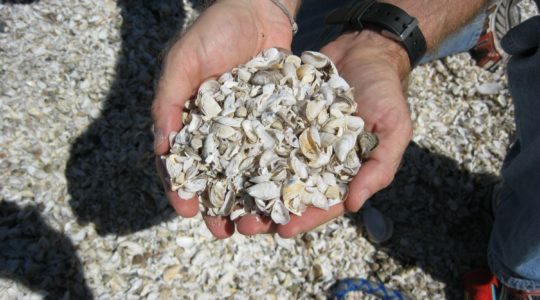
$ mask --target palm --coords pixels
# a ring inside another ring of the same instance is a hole
[[[232,0],[218,2],[207,10],[201,16],[182,38],[173,45],[166,57],[162,76],[159,83],[155,100],[152,111],[155,122],[156,136],[155,152],[158,156],[168,152],[169,148],[167,137],[170,132],[181,130],[181,117],[184,103],[195,91],[204,80],[221,74],[240,64],[245,62],[266,48],[275,47],[290,49],[292,37],[291,29],[288,21],[275,5],[268,1],[248,1]],[[171,191],[165,182],[166,195],[172,205],[181,216],[192,217],[198,212],[198,199],[180,199],[176,193]],[[212,233],[218,237],[228,237],[234,230],[234,226],[231,221],[224,218],[214,218],[206,217],[205,220]],[[157,156],[156,160],[160,177],[165,178],[164,168]],[[275,18],[276,14],[283,18]]]
[[[335,218],[347,211],[357,211],[368,197],[390,184],[399,165],[404,151],[411,137],[411,123],[407,104],[404,97],[400,80],[395,70],[384,60],[378,60],[363,52],[357,52],[351,37],[345,35],[320,50],[334,61],[340,73],[355,89],[355,95],[358,105],[358,113],[365,121],[365,129],[376,134],[379,139],[379,146],[363,164],[358,174],[349,185],[349,195],[344,203],[337,205],[326,211],[314,208],[308,209],[301,217],[293,216],[289,224],[281,226],[276,230],[283,236],[290,237],[312,229]]]

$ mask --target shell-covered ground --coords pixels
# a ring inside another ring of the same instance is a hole
[[[414,126],[414,137],[403,159],[403,164],[392,185],[370,201],[395,223],[395,231],[392,240],[380,247],[367,241],[360,217],[349,214],[306,234],[287,240],[268,235],[249,237],[238,235],[223,241],[213,239],[199,216],[191,219],[176,217],[163,195],[153,164],[150,109],[160,54],[168,41],[197,15],[191,5],[172,0],[146,1],[79,0],[15,1],[3,0],[0,7],[0,299],[171,299],[186,298],[209,299],[288,299],[326,298],[337,279],[345,278],[366,278],[420,299],[462,299],[461,275],[472,267],[484,265],[491,219],[482,207],[497,176],[514,131],[512,104],[502,69],[493,74],[477,68],[466,53],[416,68],[410,80],[409,100]],[[357,292],[351,298],[365,299],[366,295]]]

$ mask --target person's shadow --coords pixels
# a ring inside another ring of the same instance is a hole
[[[22,207],[6,201],[0,200],[0,277],[21,282],[31,290],[42,295],[46,299],[92,299],[92,294],[87,285],[84,276],[81,263],[76,253],[76,248],[68,237],[49,227],[41,217],[37,207],[30,206]]]
[[[169,41],[176,35],[183,24],[185,14],[180,0],[147,1],[138,0],[134,1],[118,1],[123,16],[122,35],[122,51],[117,63],[115,80],[107,97],[101,116],[91,124],[87,130],[73,142],[66,170],[70,203],[79,223],[94,225],[100,235],[126,235],[166,221],[175,216],[164,196],[154,165],[152,142],[150,110],[154,94],[153,85],[159,76],[160,56]],[[396,227],[394,239],[380,251],[408,265],[417,265],[437,279],[447,283],[447,294],[452,297],[460,292],[460,275],[469,268],[485,264],[485,250],[489,233],[489,221],[480,210],[480,200],[487,197],[487,191],[495,179],[491,176],[469,173],[449,158],[431,153],[411,143],[406,153],[403,166],[392,185],[377,195],[372,202],[394,220]],[[378,278],[383,281],[389,278]]]
[[[406,270],[410,267],[419,267],[438,281],[445,282],[445,299],[463,299],[464,293],[462,282],[463,274],[476,268],[487,266],[486,258],[488,241],[493,220],[490,209],[492,189],[498,178],[488,174],[475,174],[467,171],[453,160],[444,156],[432,153],[411,142],[403,158],[403,163],[392,184],[369,200],[374,206],[380,209],[383,214],[394,222],[394,233],[392,238],[382,245],[376,245],[379,252],[369,269],[373,270],[367,275],[372,282],[388,282],[396,273],[404,270],[392,270],[388,257],[397,260]],[[357,224],[360,232],[364,232],[360,214],[350,214],[346,216]],[[429,280],[419,277],[420,288],[424,288]],[[382,272],[376,270],[386,267],[391,268]]]
[[[117,1],[123,20],[121,32],[122,48],[115,70],[116,76],[108,95],[101,116],[80,136],[73,143],[65,172],[71,197],[70,204],[80,224],[93,223],[101,235],[112,234],[123,235],[147,228],[171,218],[174,214],[165,199],[153,163],[150,109],[153,97],[153,85],[159,71],[160,56],[169,41],[178,34],[186,18],[182,1],[173,0],[146,1],[142,0],[124,1]],[[77,254],[77,248],[69,237],[49,227],[41,217],[39,207],[22,207],[0,198],[0,278],[5,278],[19,282],[48,299],[92,299],[92,293],[86,284],[82,265]],[[0,0],[2,5],[25,5],[35,3],[39,0]],[[0,19],[0,28],[3,33],[5,24]]]
[[[77,255],[76,247],[68,237],[49,226],[42,218],[39,212],[43,208],[39,206],[29,206],[21,207],[4,199],[0,199],[0,278],[4,278],[22,283],[30,290],[43,296],[44,299],[93,299],[92,294],[85,279],[81,262]],[[30,4],[38,0],[1,0],[0,5]],[[4,31],[5,24],[0,20],[0,32]],[[15,297],[20,298],[20,294]]]
[[[159,76],[160,58],[169,41],[178,34],[184,23],[185,15],[182,1],[176,0],[148,1],[117,1],[122,13],[123,21],[121,32],[122,40],[122,51],[117,62],[115,78],[104,105],[101,117],[93,122],[84,133],[73,142],[66,172],[71,199],[70,204],[81,224],[93,223],[100,235],[108,234],[123,235],[144,229],[172,218],[174,214],[165,198],[155,170],[152,149],[153,137],[151,131],[152,123],[150,111],[154,93],[154,84]]]

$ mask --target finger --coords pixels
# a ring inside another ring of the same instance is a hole
[[[197,78],[196,74],[198,69],[197,63],[196,54],[189,50],[182,48],[181,43],[177,43],[169,52],[165,60],[163,72],[158,84],[156,92],[156,96],[152,108],[152,114],[154,122],[154,151],[157,156],[165,153],[169,151],[168,136],[172,131],[179,131],[181,127],[182,123],[181,117],[184,103],[192,94],[200,80],[192,78]]]
[[[271,233],[269,234],[275,233],[277,228],[275,223],[268,217],[254,214],[250,214],[252,215],[247,215],[240,218],[236,223],[236,228],[238,232],[244,235],[249,236],[259,234],[266,234]]]
[[[280,236],[284,238],[290,238],[302,233],[309,231],[323,224],[328,222],[337,217],[345,213],[345,207],[343,203],[334,205],[327,210],[311,207],[307,209],[301,216],[291,215],[291,219],[288,224],[278,226],[277,231]]]
[[[216,238],[220,239],[224,239],[229,237],[233,235],[235,230],[234,222],[233,222],[227,217],[208,216],[204,216],[203,218],[207,226],[210,231]]]
[[[406,133],[400,131],[397,132],[382,138],[379,145],[372,154],[370,158],[363,163],[358,173],[354,178],[349,185],[349,194],[345,202],[346,209],[353,212],[358,211],[366,201],[375,193],[390,185],[400,164],[402,157],[407,145],[408,141]]]
[[[179,215],[186,218],[190,218],[195,216],[198,212],[198,200],[197,196],[193,197],[192,199],[186,200],[180,198],[176,192],[170,191],[166,191],[166,195],[170,203]]]
[[[170,203],[178,214],[183,217],[189,218],[195,216],[198,212],[198,201],[197,197],[190,199],[185,200],[180,198],[177,193],[171,190],[170,185],[167,178],[165,166],[159,157],[156,157],[156,168],[161,179],[165,192],[165,194]]]

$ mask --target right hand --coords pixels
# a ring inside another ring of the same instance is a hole
[[[173,44],[166,56],[152,109],[152,115],[154,120],[155,142],[154,149],[158,170],[163,182],[165,171],[159,157],[169,151],[168,137],[170,132],[180,130],[182,126],[181,116],[185,101],[193,95],[204,80],[218,76],[238,65],[246,62],[264,49],[278,47],[290,50],[292,38],[291,26],[288,19],[278,7],[270,1],[228,0],[220,0],[205,11],[183,37]],[[168,184],[164,184],[167,198],[178,214],[184,217],[192,217],[198,213],[198,199],[180,199],[176,192],[171,191]],[[247,216],[239,220],[238,230],[246,235],[273,231],[273,223],[266,219],[253,216]],[[226,238],[234,233],[234,224],[227,218],[204,216],[205,221],[210,231],[218,238]]]

